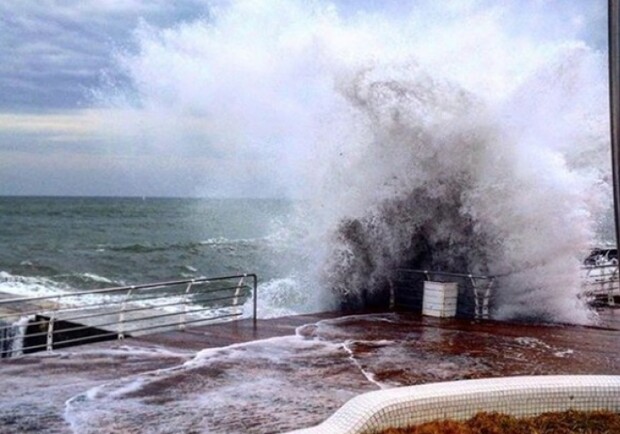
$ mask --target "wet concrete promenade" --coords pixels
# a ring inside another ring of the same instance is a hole
[[[259,321],[255,330],[250,320],[206,326],[182,332],[170,332],[117,342],[104,342],[0,362],[0,424],[2,432],[157,433],[241,432],[260,433],[282,432],[319,423],[356,394],[381,388],[440,381],[512,375],[570,374],[620,374],[620,310],[606,310],[602,313],[600,327],[509,324],[491,321],[441,320],[409,314],[384,313],[340,317],[335,314],[308,315]]]

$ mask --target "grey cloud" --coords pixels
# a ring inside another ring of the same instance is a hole
[[[115,50],[132,49],[131,35],[141,19],[156,26],[169,26],[181,21],[194,19],[207,13],[206,2],[199,0],[188,0],[179,2],[143,1],[110,2],[106,1],[75,1],[71,2],[26,0],[26,1],[0,3],[0,111],[27,112],[77,108],[87,103],[88,90],[96,87],[104,74],[108,77],[118,75],[113,58]]]
[[[59,136],[57,141],[53,135],[46,133],[38,133],[34,132],[30,133],[11,134],[0,132],[0,153],[7,152],[19,152],[31,154],[47,155],[59,152],[65,152],[95,155],[103,155],[108,154],[106,146],[102,145],[102,141],[95,138],[91,138],[79,140],[66,140],[63,136]]]

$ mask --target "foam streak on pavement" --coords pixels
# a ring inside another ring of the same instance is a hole
[[[620,375],[620,330],[569,326],[540,326],[423,318],[409,314],[386,313],[341,317],[323,315],[262,320],[254,331],[250,322],[229,323],[114,342],[106,342],[62,350],[50,355],[43,353],[0,362],[0,381],[4,385],[0,400],[0,424],[7,433],[33,432],[50,433],[76,432],[82,434],[113,430],[126,433],[150,432],[275,433],[317,425],[354,396],[383,387],[421,384],[433,382],[517,375],[586,374]]]

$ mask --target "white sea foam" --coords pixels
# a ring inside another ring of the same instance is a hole
[[[5,271],[0,271],[0,292],[8,293],[20,297],[43,296],[51,296],[65,293],[69,288],[68,286],[44,277],[30,277],[13,275]]]
[[[183,265],[183,268],[188,271],[192,273],[194,273],[198,271],[197,268],[194,267],[190,265]]]
[[[326,304],[324,299],[320,297],[320,292],[310,290],[313,284],[309,283],[304,289],[304,282],[298,278],[294,277],[278,278],[259,284],[258,291],[258,316],[261,318],[274,318],[291,315],[323,311],[334,307]],[[248,298],[243,308],[245,317],[252,317],[253,300]]]
[[[71,296],[71,293],[76,291],[76,289],[64,283],[56,281],[50,278],[14,275],[4,271],[0,271],[0,292],[12,294],[18,297],[49,297],[62,296],[62,298],[57,299],[60,304],[67,307],[76,306],[101,305],[107,302],[117,302],[123,296],[99,294],[89,294],[78,296]],[[105,283],[110,281],[109,280],[93,274],[86,273],[79,275],[89,280]]]
[[[336,408],[360,391],[371,390],[365,383],[355,384],[345,374],[339,379],[340,371],[348,374],[352,364],[340,345],[330,342],[321,342],[294,336],[287,336],[199,351],[194,358],[181,365],[119,379],[86,391],[68,400],[64,416],[75,432],[94,433],[104,429],[127,430],[136,425],[136,420],[141,420],[140,425],[145,431],[159,432],[187,431],[193,428],[203,432],[218,431],[218,427],[225,426],[227,432],[262,432],[273,430],[272,423],[280,432],[285,425],[298,426],[302,417],[309,426],[324,415],[326,408]],[[312,410],[307,408],[307,398],[299,394],[299,387],[308,388],[322,397],[319,416],[314,416]],[[338,390],[317,388],[316,375],[323,371],[332,373],[331,382],[341,385]],[[273,414],[273,407],[283,406],[295,409],[302,407],[310,410],[292,419],[289,413]],[[330,358],[330,363],[313,367],[311,376],[305,372],[307,360],[320,360],[325,357]],[[260,417],[260,425],[249,429],[245,424]]]
[[[218,237],[214,238],[210,238],[200,242],[200,244],[205,245],[213,245],[230,244],[235,243],[236,240],[231,240],[227,238],[223,237]]]
[[[522,345],[531,348],[537,348],[537,347],[541,348],[550,349],[551,347],[539,339],[531,337],[518,337],[514,340],[520,345]]]
[[[567,350],[558,351],[554,353],[554,356],[561,358],[565,358],[570,356],[574,354],[574,350],[570,349],[565,349]]]
[[[28,316],[22,316],[12,323],[6,321],[6,319],[0,320],[0,357],[16,357],[23,354],[23,342],[28,324],[31,318]]]
[[[62,275],[58,275],[51,277],[14,275],[5,271],[0,271],[0,292],[10,293],[18,296],[29,297],[34,296],[38,297],[43,296],[51,296],[67,294],[80,289],[63,282],[66,278],[76,279],[87,282],[91,282],[102,283],[110,285],[119,285],[119,283],[102,276],[92,273],[78,273]]]
[[[109,90],[101,97],[122,111],[122,119],[111,119],[116,129],[135,130],[155,147],[197,147],[205,141],[213,145],[204,152],[230,154],[252,161],[252,170],[263,170],[279,188],[306,198],[293,232],[306,234],[292,248],[303,252],[295,256],[299,284],[294,290],[303,298],[307,292],[319,293],[326,303],[333,303],[333,297],[355,297],[364,289],[382,291],[393,267],[422,265],[460,271],[508,274],[497,287],[498,317],[528,316],[556,321],[588,322],[588,308],[576,297],[580,290],[579,260],[595,237],[594,229],[609,194],[605,56],[579,39],[578,20],[565,19],[539,2],[468,2],[458,6],[424,0],[391,15],[379,12],[343,15],[331,2],[281,1],[235,1],[217,8],[209,18],[162,30],[142,25],[136,32],[137,53],[119,55],[120,63],[132,85],[131,91]],[[288,286],[286,278],[272,286]],[[547,22],[542,32],[535,22]]]
[[[82,276],[87,279],[96,282],[100,283],[115,284],[116,282],[105,277],[92,273],[83,273]]]
[[[278,337],[199,351],[194,357],[175,366],[114,379],[89,390],[84,389],[66,402],[65,417],[77,433],[95,433],[103,430],[130,431],[136,427],[146,432],[183,432],[193,430],[201,432],[285,432],[289,429],[313,425],[353,396],[360,392],[424,382],[445,381],[489,375],[521,375],[533,372],[557,373],[561,366],[549,366],[539,363],[548,356],[571,357],[572,350],[555,346],[572,330],[566,328],[550,329],[537,338],[496,335],[491,339],[485,339],[486,332],[475,327],[467,332],[477,341],[476,349],[453,344],[464,338],[463,331],[439,328],[435,325],[409,328],[406,319],[400,318],[402,327],[383,327],[385,322],[399,321],[396,314],[346,316],[305,325],[293,336]],[[597,362],[605,363],[602,355]]]

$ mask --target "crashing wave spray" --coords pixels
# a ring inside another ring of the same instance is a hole
[[[497,317],[527,316],[560,321],[587,322],[589,310],[576,298],[580,290],[579,259],[595,237],[596,216],[603,210],[609,189],[606,177],[607,116],[604,55],[577,39],[578,33],[551,11],[545,16],[554,27],[541,32],[531,23],[520,29],[510,23],[523,4],[475,2],[456,8],[423,1],[397,11],[356,13],[329,3],[293,1],[241,1],[215,9],[209,18],[162,30],[142,26],[136,33],[139,52],[118,56],[132,87],[130,92],[109,91],[105,96],[123,115],[113,121],[131,129],[140,124],[140,135],[154,146],[194,149],[206,142],[204,153],[218,156],[220,169],[252,163],[254,177],[264,169],[271,179],[258,184],[304,198],[296,231],[304,233],[303,239],[288,243],[301,251],[295,275],[303,275],[299,290],[353,300],[364,292],[382,291],[394,267],[410,266],[507,275],[500,284]],[[524,9],[536,9],[541,2],[531,2]],[[546,11],[527,10],[537,18]]]
[[[16,357],[23,354],[23,345],[26,332],[30,318],[28,317],[22,317],[12,323],[6,321],[0,320],[0,358],[5,358]]]
[[[500,283],[500,315],[522,315],[567,320],[563,315],[569,311],[574,321],[576,297],[580,287],[578,254],[591,241],[591,184],[576,170],[569,168],[563,155],[551,147],[556,143],[540,136],[531,137],[512,129],[501,117],[504,113],[494,113],[476,96],[435,80],[411,66],[402,75],[408,79],[395,79],[381,71],[370,71],[352,80],[346,94],[363,114],[372,132],[366,146],[358,150],[355,172],[365,176],[359,189],[370,188],[378,194],[365,210],[342,221],[334,236],[333,252],[330,256],[330,277],[335,275],[341,293],[348,294],[352,288],[384,288],[392,270],[402,267],[507,275]],[[527,122],[534,128],[547,121],[547,116]],[[553,78],[563,83],[562,71],[554,71]]]

